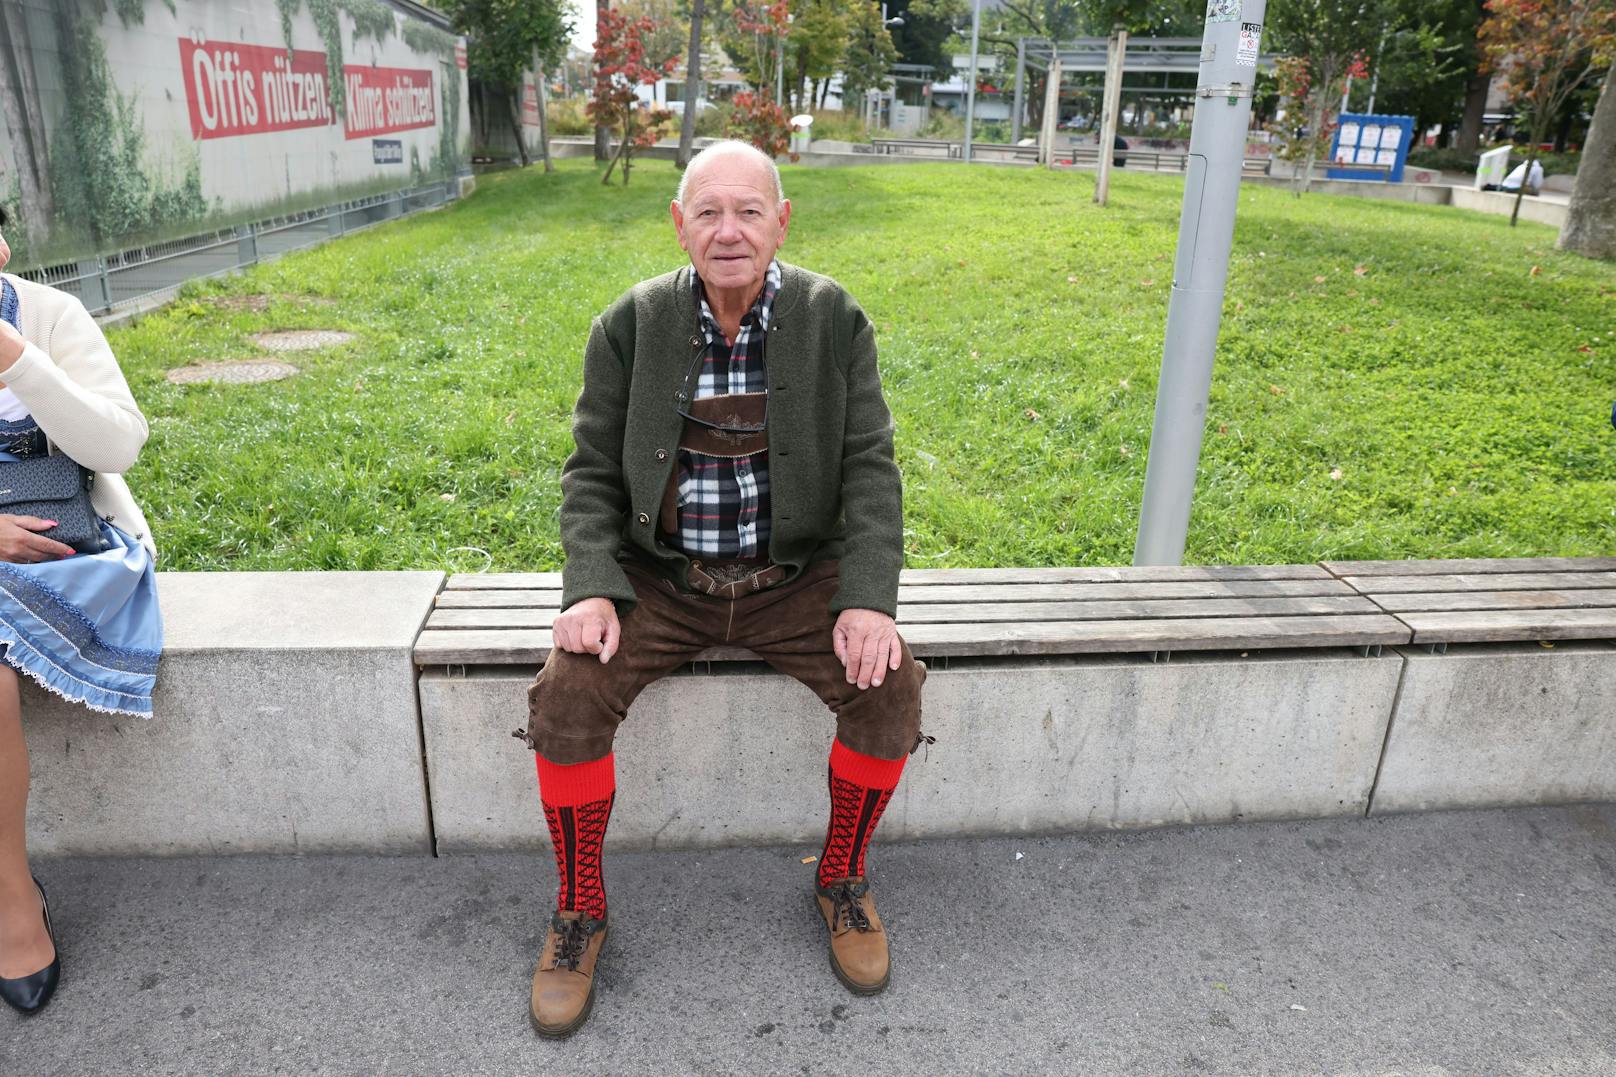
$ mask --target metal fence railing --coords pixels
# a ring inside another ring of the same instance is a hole
[[[22,277],[75,294],[92,313],[106,313],[172,291],[185,282],[242,269],[383,221],[442,205],[458,197],[460,177],[419,187],[386,193],[73,262],[20,272]]]

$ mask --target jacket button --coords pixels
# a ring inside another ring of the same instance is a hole
[[[668,455],[667,451],[664,449],[657,449],[655,453],[655,457],[659,462],[667,459]]]
[[[648,525],[650,522],[650,518],[648,514],[642,512],[638,514],[637,519],[638,523],[642,525]]]
[[[690,339],[690,346],[694,348],[701,347],[703,343],[703,341],[701,337],[697,335],[693,335]]]

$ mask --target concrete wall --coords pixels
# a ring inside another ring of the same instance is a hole
[[[1430,655],[1417,648],[1404,648],[1405,673],[1374,798],[1374,812],[1389,812],[1441,808],[1544,804],[1616,799],[1616,645],[1606,642],[1557,642],[1551,648],[1537,643],[1454,646],[1444,655]]]
[[[1139,656],[959,661],[930,673],[925,691],[924,730],[938,741],[912,758],[882,829],[890,837],[913,838],[1358,814],[1366,810],[1400,672],[1400,660],[1333,651],[1181,656],[1161,665]],[[675,676],[652,686],[635,704],[615,746],[621,790],[609,835],[617,848],[636,848],[814,841],[823,836],[826,756],[834,729],[831,715],[808,690],[758,666],[731,666],[711,674]],[[463,674],[427,670],[419,684],[439,850],[547,847],[530,753],[508,733],[526,722],[525,692],[532,669]]]
[[[1343,649],[1176,654],[1164,664],[1136,654],[935,661],[926,687],[924,729],[938,740],[914,757],[883,827],[889,838],[1053,831],[1616,799],[1616,642],[1456,645],[1443,655],[1405,646],[1371,658]],[[160,574],[159,589],[168,635],[151,722],[94,714],[25,685],[24,723],[32,758],[29,840],[39,854],[544,849],[531,753],[509,733],[525,724],[530,667],[416,670],[411,648],[443,582],[440,573]],[[610,836],[616,848],[795,843],[812,852],[823,833],[825,762],[834,722],[809,691],[755,663],[729,663],[655,683],[636,703],[616,748],[622,789]]]
[[[23,710],[33,784],[27,815],[31,849],[42,854],[378,851],[431,852],[411,647],[443,578],[435,572],[159,574],[159,594],[167,635],[151,720],[113,717],[64,703],[25,682]]]
[[[1450,189],[1452,193],[1451,204],[1457,208],[1477,210],[1488,213],[1507,216],[1512,212],[1516,198],[1515,194],[1498,191],[1480,191],[1467,188],[1455,187]],[[1568,210],[1568,203],[1527,196],[1521,197],[1520,218],[1563,228]]]

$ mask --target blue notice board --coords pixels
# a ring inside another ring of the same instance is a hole
[[[1409,116],[1370,115],[1342,113],[1332,141],[1327,177],[1334,179],[1362,179],[1401,182],[1413,132],[1414,118]],[[1352,168],[1353,164],[1380,166],[1374,169]]]

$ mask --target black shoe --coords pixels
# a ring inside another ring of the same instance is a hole
[[[46,897],[42,886],[35,877],[34,882],[40,894],[46,929],[57,954],[47,967],[30,975],[17,978],[0,978],[0,998],[15,1009],[25,1014],[35,1013],[49,1002],[59,984],[61,969],[60,953],[51,923]]]

